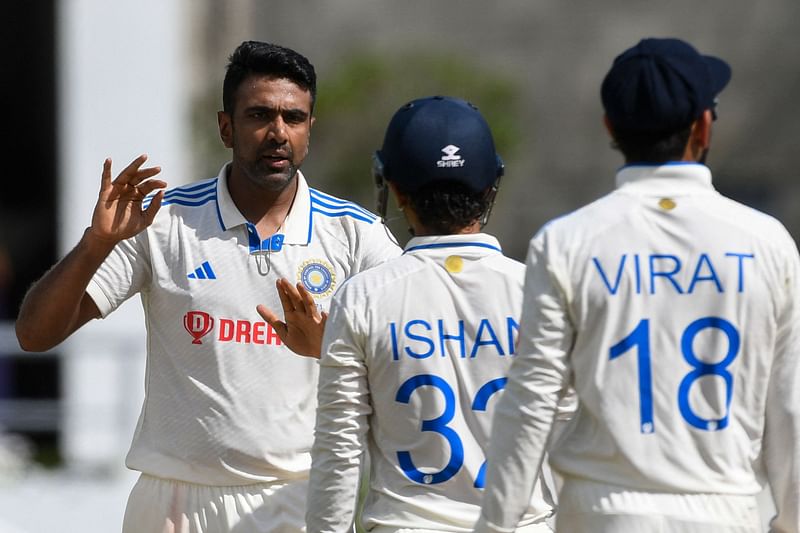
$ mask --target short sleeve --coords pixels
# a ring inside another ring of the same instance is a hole
[[[115,247],[94,275],[89,284],[86,291],[96,304],[102,317],[106,317],[130,297],[143,290],[147,282],[151,277],[151,271],[149,255],[146,251],[146,230],[136,236],[121,242]]]

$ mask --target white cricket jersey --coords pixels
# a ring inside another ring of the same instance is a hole
[[[504,256],[496,239],[486,234],[416,237],[408,242],[403,256],[350,279],[335,296],[324,334],[320,373],[319,402],[307,514],[308,532],[350,532],[355,507],[360,461],[368,448],[370,460],[369,489],[363,511],[364,528],[380,526],[448,531],[470,531],[477,519],[484,480],[486,450],[494,405],[502,392],[515,349],[525,266]],[[523,525],[546,518],[553,510],[538,488],[532,499],[527,490]]]
[[[677,163],[658,166],[626,166],[617,173],[617,190],[571,214],[547,224],[532,240],[529,251],[519,348],[495,422],[496,433],[506,436],[491,450],[487,492],[479,530],[507,531],[524,506],[517,488],[532,483],[549,428],[554,400],[566,382],[574,384],[581,404],[577,414],[551,448],[551,465],[566,475],[645,491],[754,495],[767,475],[779,512],[777,531],[798,531],[798,488],[800,484],[800,293],[800,261],[795,243],[779,221],[720,195],[713,188],[709,168],[698,164]]]
[[[297,356],[281,344],[278,336],[255,310],[262,303],[275,310],[282,309],[274,283],[280,276],[305,285],[321,308],[326,309],[335,290],[347,277],[401,254],[379,219],[363,208],[310,188],[299,171],[296,199],[279,233],[263,239],[237,209],[228,192],[225,166],[217,178],[168,190],[153,224],[140,234],[119,244],[98,271],[87,289],[104,317],[136,292],[141,294],[147,329],[147,364],[144,403],[127,460],[128,467],[158,477],[211,485],[234,485],[305,477],[309,468],[316,403],[317,363],[313,359]]]

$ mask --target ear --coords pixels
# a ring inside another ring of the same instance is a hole
[[[713,117],[711,110],[705,110],[697,120],[692,124],[689,138],[684,153],[684,160],[689,161],[701,161],[710,146]]]
[[[607,115],[605,113],[603,116],[603,121],[605,128],[611,137],[614,138],[614,135],[613,128],[609,119]]]
[[[218,111],[218,124],[220,137],[223,143],[226,148],[233,148],[232,133],[232,118],[226,111]]]
[[[710,145],[712,124],[713,122],[713,115],[711,110],[707,109],[703,113],[695,122],[692,127],[692,137],[701,149],[708,149]]]
[[[308,131],[307,140],[306,155],[308,152],[308,147],[310,146],[311,134],[313,126],[315,122],[315,116],[312,115],[309,120],[309,124]]]
[[[393,182],[387,180],[386,182],[389,188],[392,192],[396,200],[398,206],[402,211],[409,202],[408,196],[400,191]]]

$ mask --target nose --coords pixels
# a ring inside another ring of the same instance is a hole
[[[284,144],[288,140],[286,124],[282,117],[279,114],[275,119],[270,122],[267,133],[268,140],[278,144]]]

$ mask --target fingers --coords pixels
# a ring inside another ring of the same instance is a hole
[[[286,278],[281,278],[275,283],[285,312],[294,311],[302,313],[309,317],[320,320],[320,314],[313,297],[309,291],[299,281],[296,285],[292,285]]]
[[[160,173],[162,168],[159,165],[154,167],[149,167],[138,170],[135,175],[131,177],[127,183],[132,186],[136,186],[140,184],[144,181]]]
[[[119,173],[113,183],[119,185],[126,185],[135,186],[143,181],[160,173],[161,169],[160,166],[141,168],[141,165],[149,158],[145,153],[133,160],[133,161]]]
[[[280,292],[284,293],[291,303],[291,308],[295,311],[305,314],[308,314],[308,307],[306,301],[297,288],[284,278],[281,278],[278,282],[278,288]],[[313,305],[313,298],[312,303]]]
[[[258,304],[256,310],[261,317],[266,321],[271,324],[273,322],[277,322],[280,320],[278,316],[263,304]]]
[[[147,160],[147,154],[142,154],[135,159],[119,173],[116,179],[115,178],[115,183],[120,184],[124,184],[128,183],[131,178],[134,177],[137,172],[143,163]]]
[[[106,158],[103,164],[103,170],[101,176],[101,190],[106,189],[110,185],[111,181],[111,170],[112,162],[111,158]]]
[[[296,310],[295,300],[291,296],[290,291],[285,290],[287,284],[291,289],[291,285],[283,278],[281,278],[276,281],[276,287],[285,315]]]
[[[261,317],[272,327],[279,336],[285,343],[285,337],[288,331],[287,325],[270,309],[264,305],[260,304],[256,306],[256,310]]]
[[[152,192],[157,189],[163,189],[167,187],[167,183],[161,180],[151,179],[137,186],[137,188],[142,195],[146,196]]]
[[[154,196],[146,210],[144,212],[145,219],[148,226],[152,223],[159,209],[160,209],[164,194],[164,190],[160,191]]]
[[[310,292],[304,287],[302,283],[297,283],[296,290],[305,308],[305,311],[308,316],[316,318],[319,318],[319,313],[315,302]]]

